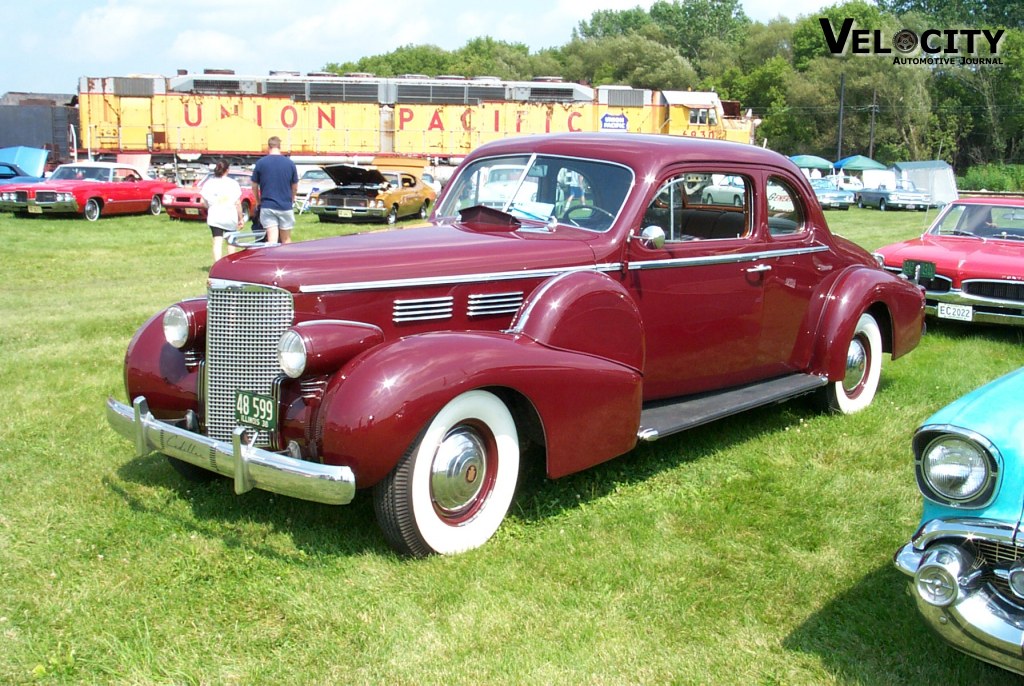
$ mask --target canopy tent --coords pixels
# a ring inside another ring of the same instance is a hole
[[[893,165],[896,173],[913,182],[919,190],[925,190],[930,193],[933,204],[946,204],[959,198],[954,171],[950,165],[940,159],[930,161],[900,162]]]
[[[886,166],[863,155],[854,155],[837,161],[834,166],[845,171],[883,170],[888,168]]]
[[[823,158],[812,155],[795,155],[790,157],[796,166],[805,169],[818,169],[827,170],[832,168],[834,164]]]

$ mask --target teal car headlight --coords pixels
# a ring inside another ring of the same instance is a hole
[[[916,469],[919,486],[926,497],[948,506],[973,507],[983,507],[992,501],[998,479],[998,465],[991,451],[981,438],[957,432],[937,431],[915,437]]]

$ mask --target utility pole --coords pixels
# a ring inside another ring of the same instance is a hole
[[[877,103],[877,88],[873,88],[873,100],[871,108],[870,133],[869,144],[869,153],[868,157],[873,159],[874,155],[873,156],[874,139],[876,114],[878,110]]]
[[[839,113],[836,161],[843,159],[842,158],[843,117],[844,115],[845,88],[845,73],[841,73],[840,84],[840,92]]]

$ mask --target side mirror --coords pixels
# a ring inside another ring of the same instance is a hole
[[[651,225],[644,228],[638,236],[634,235],[644,247],[651,249],[660,249],[664,245],[666,238],[664,230],[659,226],[655,225]]]

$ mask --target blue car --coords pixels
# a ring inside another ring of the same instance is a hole
[[[29,148],[22,146],[0,148],[0,185],[43,182],[43,171],[49,155],[48,150]]]
[[[895,567],[910,578],[916,605],[927,623],[956,649],[1013,672],[1024,675],[1024,532],[1020,532],[1024,494],[1024,367],[961,398],[934,414],[916,431],[913,442],[917,483],[925,498],[921,525],[911,541],[895,554]]]
[[[822,209],[833,209],[848,210],[855,200],[855,196],[853,192],[842,189],[833,184],[829,179],[820,178],[810,180],[811,185]]]

